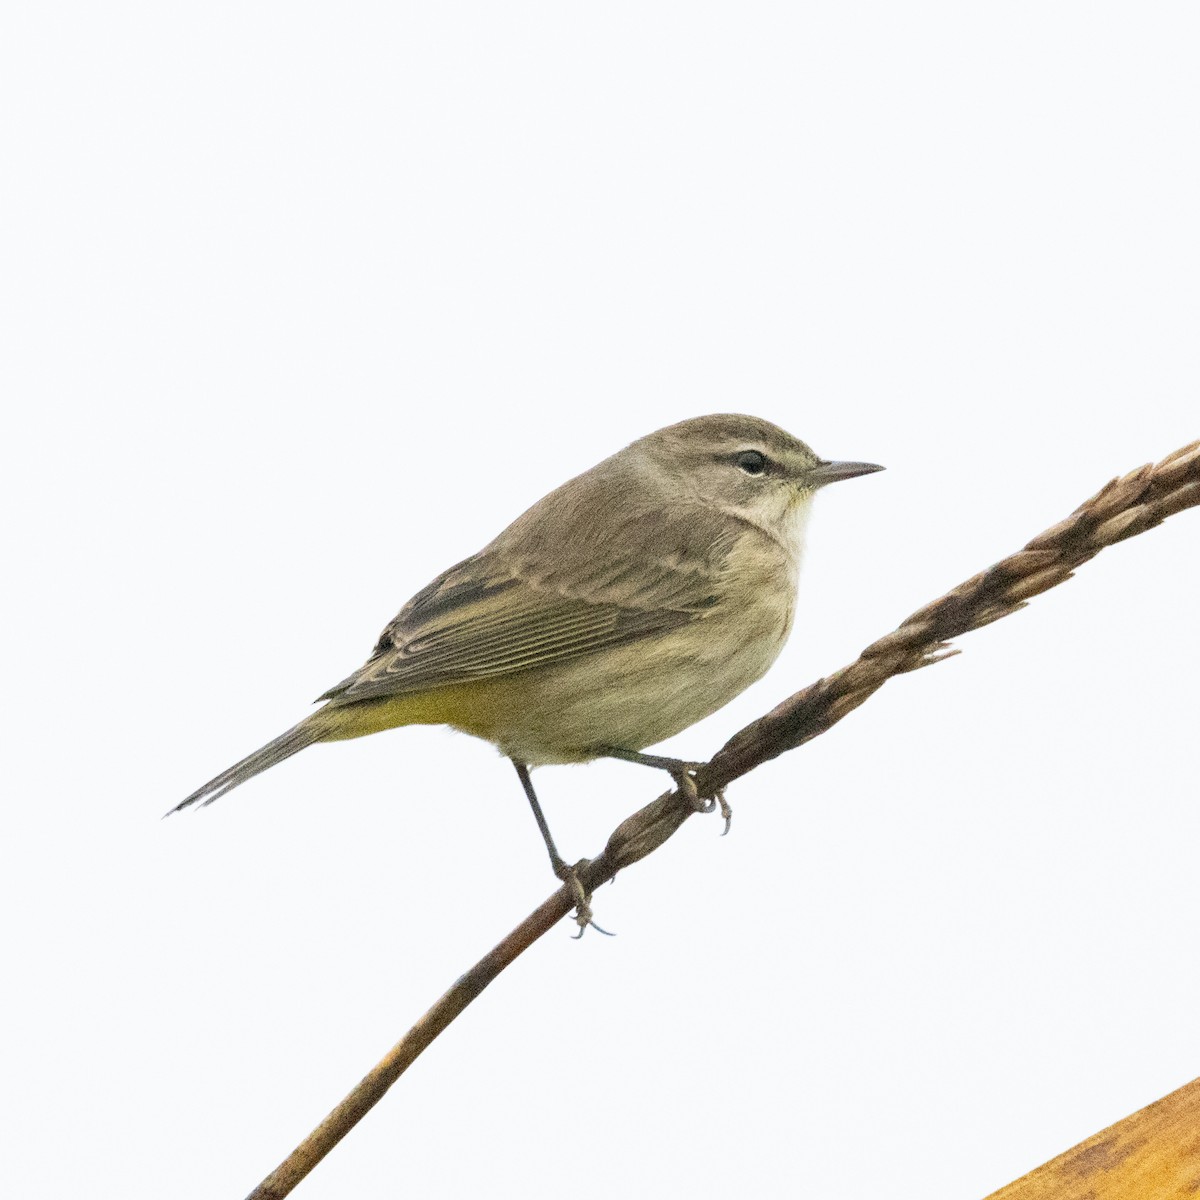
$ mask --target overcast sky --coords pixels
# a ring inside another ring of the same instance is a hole
[[[698,759],[786,695],[845,662],[915,609],[1061,519],[1111,477],[1200,437],[1200,14],[1192,3],[448,4],[68,4],[13,5],[0,40],[0,169],[5,616],[3,909],[4,1192],[15,1196],[242,1197],[465,969],[550,892],[553,881],[512,769],[486,744],[430,727],[310,750],[196,815],[158,816],[210,776],[303,716],[311,699],[358,666],[401,603],[562,480],[657,426],[709,411],[751,411],[781,424],[829,457],[881,461],[888,472],[832,487],[815,505],[793,640],[765,680],[665,748]],[[1192,511],[1105,554],[1025,611],[961,640],[962,656],[894,682],[830,733],[734,785],[732,835],[702,818],[595,898],[614,940],[554,929],[480,999],[296,1193],[308,1200],[493,1194],[583,1200],[656,1195],[974,1200],[1200,1073],[1200,798],[1197,794],[1200,516]],[[619,762],[539,771],[539,790],[565,855],[596,854],[616,822],[664,788],[661,776]]]

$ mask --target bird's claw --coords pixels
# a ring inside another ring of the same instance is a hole
[[[720,836],[726,836],[730,830],[732,818],[732,810],[725,797],[723,790],[718,790],[715,794],[714,800],[719,806],[720,812],[725,822],[724,827]]]
[[[583,859],[572,867],[563,862],[555,868],[555,873],[572,891],[575,901],[575,921],[579,928],[573,940],[579,940],[589,926],[604,936],[615,936],[615,934],[602,928],[594,921],[590,901],[590,893],[586,892],[579,877],[579,871],[587,865],[589,860]]]
[[[725,823],[721,836],[727,835],[731,827],[732,810],[725,797],[723,789],[719,789],[710,797],[699,796],[694,773],[704,764],[696,763],[681,763],[678,769],[672,772],[672,776],[680,792],[689,803],[695,812],[707,814],[718,808]]]

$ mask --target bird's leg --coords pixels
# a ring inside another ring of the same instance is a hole
[[[722,836],[728,833],[732,818],[732,811],[721,789],[711,798],[700,799],[695,785],[695,772],[705,764],[662,756],[646,754],[614,747],[606,747],[601,750],[602,755],[666,771],[697,812],[709,813],[718,806],[725,823]]]
[[[613,936],[610,932],[603,929],[594,922],[590,905],[590,894],[585,891],[578,875],[578,869],[587,864],[587,859],[573,867],[567,864],[558,851],[532,784],[528,766],[514,759],[513,763],[546,846],[553,871],[556,877],[572,888],[576,902],[576,922],[580,928],[577,937],[581,937],[589,925],[605,936]]]
[[[562,880],[570,869],[558,851],[533,787],[527,764],[512,760],[522,785],[548,852],[554,874]]]

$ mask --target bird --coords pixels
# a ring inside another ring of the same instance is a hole
[[[484,548],[445,571],[411,598],[382,632],[365,664],[318,697],[322,707],[186,796],[171,812],[207,804],[313,744],[350,739],[410,724],[443,724],[491,742],[513,763],[539,826],[556,876],[569,882],[574,874],[556,849],[530,778],[532,767],[614,757],[665,769],[682,782],[693,764],[642,752],[718,710],[764,674],[779,655],[792,629],[805,530],[814,494],[827,484],[883,470],[875,463],[823,460],[804,442],[764,419],[743,414],[712,414],[689,419],[649,433],[557,488],[519,516]]]

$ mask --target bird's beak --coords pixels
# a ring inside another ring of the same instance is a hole
[[[877,464],[861,462],[834,461],[819,462],[818,464],[805,473],[804,482],[813,488],[822,487],[827,484],[884,470],[885,468]]]

